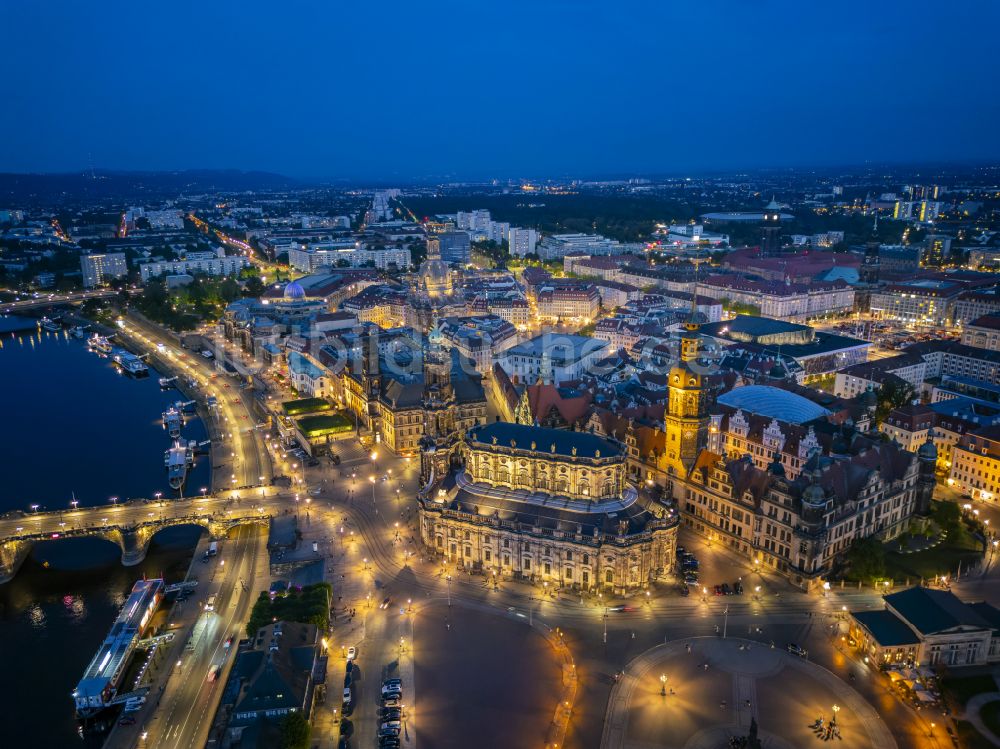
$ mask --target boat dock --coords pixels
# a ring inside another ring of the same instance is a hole
[[[137,581],[106,637],[88,666],[73,693],[77,714],[80,718],[88,718],[114,704],[117,691],[135,648],[162,599],[163,579]]]

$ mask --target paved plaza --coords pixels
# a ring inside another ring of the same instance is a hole
[[[856,749],[894,749],[896,741],[872,707],[847,684],[822,667],[784,651],[741,639],[705,637],[674,641],[650,649],[630,663],[611,695],[601,744],[603,749],[644,749],[654,747],[685,749],[726,749],[732,736],[747,736],[752,718],[756,718],[763,747],[770,749],[803,749],[829,743],[813,726],[820,717],[826,726],[836,713],[836,722],[844,745]]]
[[[414,623],[417,702],[417,742],[421,749],[447,749],[474,746],[478,749],[508,749],[513,746],[544,747],[560,691],[560,675],[557,659],[545,639],[523,620],[492,611],[439,602],[422,608]]]

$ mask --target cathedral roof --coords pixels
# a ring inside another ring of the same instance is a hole
[[[510,447],[512,439],[519,450],[530,451],[532,442],[536,445],[534,452],[568,457],[573,456],[595,458],[599,452],[601,458],[623,456],[622,446],[593,434],[504,422],[496,422],[488,425],[475,427],[469,431],[468,441],[475,444],[491,446],[495,437],[497,445]]]

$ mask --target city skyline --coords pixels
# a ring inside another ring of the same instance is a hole
[[[26,5],[9,11],[10,42],[0,56],[8,68],[23,71],[7,102],[18,115],[0,123],[0,172],[69,172],[93,168],[126,171],[205,169],[261,170],[303,179],[405,179],[649,173],[833,166],[838,164],[989,161],[1000,156],[990,131],[1000,106],[988,92],[997,71],[986,35],[1000,17],[996,5],[971,2],[938,14],[930,4],[851,8],[831,11],[779,2],[750,7],[726,2],[698,8],[633,8],[548,3],[501,10],[443,5],[431,10],[387,3],[377,15],[360,8],[314,8],[299,14],[250,8],[198,8],[200,25],[187,13],[106,7],[84,11],[65,5],[56,14]],[[44,50],[45,64],[24,65]]]

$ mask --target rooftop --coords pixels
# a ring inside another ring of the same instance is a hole
[[[865,611],[851,612],[852,617],[873,635],[876,641],[882,646],[892,646],[915,645],[920,641],[908,625],[889,610],[875,610],[873,611]]]
[[[485,426],[475,427],[469,432],[469,443],[478,443],[483,445],[516,446],[520,450],[559,455],[593,458],[598,457],[618,457],[623,455],[621,446],[604,438],[588,433],[503,422],[496,422]]]
[[[748,385],[734,389],[719,396],[717,400],[721,404],[792,423],[804,423],[828,415],[830,411],[797,394],[775,387],[764,385]]]
[[[921,587],[914,587],[884,597],[885,603],[918,632],[924,635],[933,634],[964,626],[980,629],[993,627],[971,607],[949,591],[941,590],[933,590]]]

